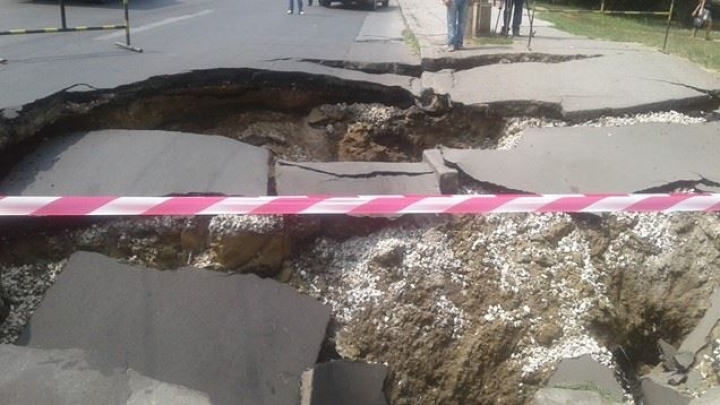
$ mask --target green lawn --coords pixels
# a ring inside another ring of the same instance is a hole
[[[630,17],[583,13],[544,12],[537,10],[537,17],[555,24],[559,29],[571,33],[592,38],[623,42],[635,42],[662,50],[667,25],[665,17]],[[698,31],[696,38],[692,38],[692,30],[679,27],[673,23],[670,30],[666,51],[672,54],[688,59],[714,71],[720,71],[720,43],[704,40],[705,30]],[[712,32],[711,38],[720,40],[720,32]],[[538,3],[537,7],[551,7],[546,4]]]

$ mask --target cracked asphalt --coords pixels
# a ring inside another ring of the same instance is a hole
[[[540,20],[534,20],[535,35],[530,48],[527,36],[518,38],[508,45],[478,46],[468,41],[466,49],[452,53],[442,51],[445,38],[445,8],[439,0],[394,0],[388,8],[370,12],[364,10],[312,7],[302,21],[279,14],[276,7],[258,3],[249,17],[257,26],[284,27],[291,38],[275,33],[265,40],[262,33],[248,33],[253,27],[238,27],[232,16],[242,12],[237,4],[224,0],[216,0],[210,3],[193,0],[178,4],[168,0],[159,0],[155,5],[186,14],[158,21],[160,15],[137,9],[139,27],[134,38],[146,48],[144,53],[133,53],[114,48],[109,41],[118,40],[118,32],[96,36],[50,36],[40,41],[0,37],[0,55],[9,60],[0,66],[0,117],[10,119],[24,107],[58,92],[83,92],[131,84],[148,78],[192,71],[247,67],[289,72],[303,72],[403,88],[418,96],[429,88],[440,94],[447,94],[452,102],[481,108],[489,113],[508,116],[545,115],[555,119],[577,121],[600,117],[657,111],[684,110],[699,111],[717,107],[717,95],[720,91],[720,77],[688,61],[636,44],[599,41],[567,34]],[[403,42],[408,29],[418,40],[420,55],[412,55],[410,46]],[[621,156],[613,161],[627,163],[619,172],[639,171],[631,165],[640,164],[635,158]],[[526,188],[536,192],[548,192],[546,176]],[[636,149],[619,145],[616,150],[632,155]],[[521,34],[529,33],[528,19],[525,15]],[[571,190],[597,191],[573,183]],[[422,183],[419,190],[433,190],[435,186]],[[14,4],[10,9],[15,12],[26,5]],[[576,137],[568,136],[564,142],[579,142]],[[492,22],[496,21],[498,9],[493,8]],[[706,158],[710,161],[720,158],[710,153]],[[571,151],[583,146],[574,144],[566,150]],[[486,174],[482,173],[475,178],[484,182]],[[693,136],[684,139],[692,148]],[[672,183],[676,176],[669,175],[666,184]],[[211,25],[216,29],[210,33],[204,28]],[[11,0],[0,0],[0,5],[10,4]],[[690,168],[682,166],[682,177]],[[312,40],[304,38],[310,31]],[[574,128],[573,133],[587,131]],[[40,43],[40,49],[30,49]]]

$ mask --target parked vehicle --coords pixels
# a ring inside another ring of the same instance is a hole
[[[352,2],[365,4],[373,10],[377,10],[379,4],[387,8],[389,4],[389,0],[319,0],[319,4],[324,7],[329,7],[332,2],[348,3]]]

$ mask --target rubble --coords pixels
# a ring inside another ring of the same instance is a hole
[[[379,364],[370,364],[355,362],[334,361],[327,363],[319,364],[314,368],[303,373],[302,380],[302,392],[301,405],[334,405],[338,404],[351,405],[388,405],[383,389],[383,385],[387,375],[387,367]]]

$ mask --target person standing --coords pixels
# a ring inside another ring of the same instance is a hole
[[[522,22],[522,18],[523,10],[524,0],[505,0],[504,21],[504,25],[502,29],[502,34],[507,36],[508,32],[508,27],[511,26],[512,28],[512,36],[520,36],[520,27]]]
[[[447,51],[451,52],[462,49],[463,45],[465,26],[467,15],[467,6],[468,0],[443,0],[447,10]]]
[[[692,15],[695,20],[693,26],[692,36],[695,38],[698,28],[706,27],[706,35],[705,39],[710,41],[710,33],[712,29],[712,17],[710,7],[710,2],[706,0],[700,0]]]
[[[288,0],[289,2],[289,6],[287,12],[287,14],[293,14],[294,10],[294,0]],[[301,0],[297,0],[298,6],[298,11],[300,15],[304,15],[303,6],[303,1]]]

